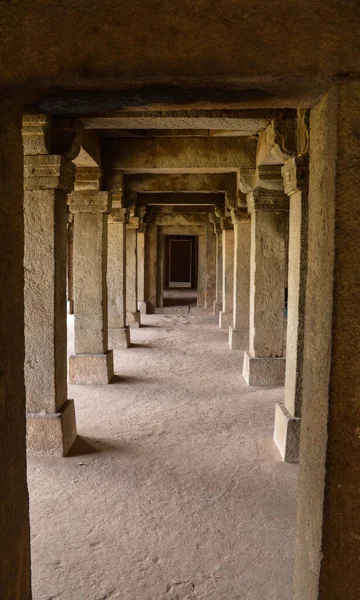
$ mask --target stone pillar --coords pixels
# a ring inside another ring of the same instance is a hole
[[[286,242],[289,199],[282,191],[257,188],[247,196],[248,207],[251,215],[251,248],[250,271],[250,324],[249,345],[250,351],[245,351],[244,356],[243,375],[248,385],[283,385],[285,377],[284,332],[284,323],[286,256]]]
[[[0,257],[0,363],[1,367],[0,384],[0,452],[1,458],[0,481],[1,499],[0,522],[1,553],[0,568],[0,589],[2,598],[14,600],[31,600],[30,549],[29,506],[26,469],[25,388],[24,381],[24,270],[23,262],[24,252],[23,179],[23,153],[21,137],[21,114],[10,108],[10,103],[0,103]]]
[[[222,251],[223,266],[222,271],[223,278],[222,289],[222,309],[219,314],[219,327],[226,329],[228,330],[233,321],[233,294],[234,264],[234,231],[230,219],[222,219],[223,226],[222,239],[223,246]]]
[[[68,216],[67,255],[67,288],[68,310],[69,314],[74,314],[74,285],[73,262],[73,254],[74,232],[74,227],[73,216],[70,212]]]
[[[27,423],[27,441],[28,451],[33,454],[43,455],[66,456],[76,438],[76,428],[74,402],[67,399],[66,267],[67,253],[67,195],[73,187],[75,176],[75,167],[71,160],[65,156],[48,154],[44,148],[44,154],[24,154],[24,189],[25,249],[24,256],[25,278],[24,294],[25,300],[25,372]],[[30,125],[24,120],[25,153],[28,151],[28,142]]]
[[[249,347],[250,293],[250,258],[251,236],[251,221],[247,212],[236,209],[232,209],[232,220],[234,228],[234,254],[233,297],[233,323],[229,328],[229,345],[234,350],[244,349]]]
[[[303,393],[298,490],[297,536],[295,565],[294,600],[354,600],[359,597],[360,583],[360,560],[359,543],[360,521],[360,404],[360,322],[359,247],[360,216],[359,209],[360,169],[360,78],[347,78],[333,84],[310,112],[310,162],[309,187],[308,264],[305,301],[306,307],[304,342]]]
[[[206,226],[206,276],[205,299],[205,308],[207,312],[213,313],[216,294],[216,240],[212,224],[208,223]]]
[[[130,347],[130,333],[129,326],[126,325],[126,222],[127,218],[126,213],[126,209],[118,207],[114,208],[114,201],[113,207],[109,217],[108,232],[108,260],[107,271],[108,293],[108,307],[109,347],[115,349]]]
[[[282,457],[286,462],[298,463],[300,435],[300,426],[303,392],[303,363],[304,341],[305,301],[307,265],[308,231],[308,156],[294,159],[289,159],[283,167],[284,187],[290,198],[288,279],[288,296],[287,329],[285,385],[284,402],[276,404],[274,438]]]
[[[108,349],[107,292],[106,277],[107,271],[108,217],[111,207],[111,197],[108,192],[92,191],[84,190],[70,194],[70,210],[74,215],[74,265],[75,283],[74,287],[75,295],[75,334],[74,347],[75,353],[70,356],[69,367],[69,379],[70,383],[89,384],[106,384],[110,382],[114,372],[113,361],[113,351]]]
[[[206,275],[206,240],[205,235],[198,235],[198,265],[197,288],[197,309],[205,309],[205,297]]]
[[[222,231],[219,225],[215,225],[214,227],[216,238],[216,296],[214,306],[214,314],[218,315],[222,308],[222,284],[223,280],[222,271],[222,263],[223,265],[222,256]]]
[[[156,289],[157,257],[157,227],[153,220],[147,223],[146,238],[146,251],[145,258],[146,262],[145,273],[145,293],[147,312],[150,314],[154,314],[156,309]]]
[[[126,298],[127,324],[131,327],[139,328],[141,323],[140,318],[140,311],[138,310],[137,299],[137,232],[139,225],[139,217],[131,216],[126,227]]]
[[[141,223],[137,232],[137,275],[138,297],[138,309],[140,312],[140,314],[146,314],[147,310],[145,298],[145,250],[146,228],[146,224]]]

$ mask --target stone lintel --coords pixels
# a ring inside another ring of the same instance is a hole
[[[113,350],[108,350],[108,352],[103,354],[71,354],[69,361],[69,383],[74,384],[109,384],[114,374],[113,354]]]
[[[109,328],[108,333],[108,342],[109,346],[113,349],[117,349],[128,348],[130,347],[130,330],[129,326],[122,328]]]
[[[266,211],[289,212],[289,198],[285,193],[279,190],[270,190],[262,188],[257,188],[247,195],[247,204],[249,213],[256,211]]]
[[[75,174],[75,166],[69,158],[59,155],[42,154],[40,155],[24,155],[24,189],[30,190],[53,189],[58,189],[67,194],[71,192],[74,186]]]
[[[77,436],[74,401],[68,399],[57,413],[27,413],[26,418],[27,442],[27,450],[30,455],[45,456],[55,456],[60,457],[67,456]]]
[[[109,223],[126,223],[128,217],[127,213],[127,209],[121,208],[115,208],[113,205],[112,208],[111,212],[109,216]]]
[[[285,357],[274,358],[272,357],[253,357],[249,352],[245,351],[244,353],[243,372],[243,376],[248,385],[261,386],[283,386],[285,381],[285,371],[286,361]]]
[[[286,162],[282,168],[283,182],[285,192],[287,195],[291,195],[299,191],[308,193],[309,177],[309,157],[305,154],[304,156],[291,158]]]
[[[102,172],[101,168],[97,167],[81,167],[76,167],[76,175],[74,189],[75,191],[86,190],[92,190],[99,191],[101,186]]]
[[[111,210],[111,194],[106,191],[83,190],[74,192],[69,195],[69,210],[73,213],[103,213],[108,214]]]
[[[278,402],[276,405],[275,414],[274,439],[283,460],[290,463],[299,463],[300,438],[300,431],[301,419],[292,416],[283,403]]]

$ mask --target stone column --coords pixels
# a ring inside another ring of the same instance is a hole
[[[206,275],[206,240],[205,235],[199,235],[197,239],[198,239],[198,260],[197,293],[197,308],[203,310],[205,307],[205,297]]]
[[[74,227],[73,216],[70,212],[68,215],[67,248],[67,288],[68,310],[69,314],[74,314],[74,285],[73,262],[73,254],[74,232]]]
[[[126,298],[127,324],[131,327],[139,328],[141,323],[140,318],[140,311],[138,310],[137,299],[137,232],[139,225],[139,217],[131,216],[126,227]]]
[[[129,326],[126,325],[126,227],[127,213],[126,209],[118,207],[114,207],[114,200],[113,207],[109,217],[108,232],[108,260],[107,271],[108,293],[108,315],[109,337],[109,347],[115,349],[130,347],[130,333]]]
[[[146,262],[145,273],[145,293],[147,312],[154,315],[156,308],[156,283],[157,261],[157,227],[152,214],[151,221],[147,223],[146,238],[146,251],[145,258]]]
[[[76,438],[76,428],[74,402],[67,399],[66,269],[67,251],[67,195],[73,187],[75,176],[75,166],[66,156],[46,154],[44,148],[44,154],[25,154],[24,161],[25,174],[24,185],[25,251],[24,255],[25,283],[24,291],[25,301],[25,376],[27,412],[27,446],[30,453],[43,455],[66,456]],[[27,137],[28,129],[24,120],[24,136]]]
[[[0,106],[0,264],[0,363],[1,367],[0,384],[0,452],[1,458],[0,481],[1,499],[0,522],[0,532],[2,553],[0,563],[0,589],[2,599],[31,600],[30,545],[29,508],[26,468],[25,391],[24,378],[24,268],[23,263],[24,249],[23,182],[23,153],[21,137],[21,113],[12,109],[10,103],[2,102]]]
[[[214,229],[216,237],[216,296],[214,306],[214,314],[218,315],[222,308],[222,281],[223,283],[222,266],[223,263],[222,258],[222,231],[220,225],[214,225]]]
[[[248,207],[251,215],[251,250],[250,273],[250,351],[245,351],[244,356],[243,375],[248,385],[283,385],[285,377],[284,332],[284,323],[286,256],[286,239],[288,219],[288,198],[282,191],[257,188],[247,196]]]
[[[233,323],[229,328],[229,345],[234,350],[244,349],[249,347],[250,295],[250,258],[251,236],[251,221],[247,212],[236,209],[232,209],[232,220],[234,228],[234,243],[233,308]]]
[[[145,297],[145,251],[146,229],[146,224],[141,223],[137,232],[137,275],[138,297],[138,309],[140,312],[140,314],[146,314],[147,311]]]
[[[206,276],[205,299],[205,308],[207,312],[213,313],[216,294],[216,240],[212,224],[208,223],[206,226]]]
[[[360,521],[360,403],[360,322],[359,247],[360,215],[359,210],[360,168],[360,79],[349,77],[333,84],[310,112],[310,145],[309,208],[307,278],[306,282],[303,381],[303,392],[298,489],[297,540],[295,564],[294,600],[354,600],[359,597],[360,583],[360,560],[359,543]]]
[[[75,353],[70,356],[69,367],[69,379],[70,383],[89,384],[109,384],[114,372],[113,361],[113,351],[108,349],[107,292],[106,276],[107,272],[108,214],[111,209],[111,197],[108,192],[92,191],[84,191],[73,192],[70,196],[70,210],[74,215],[74,265],[75,283],[74,287],[75,295],[75,334],[74,347]]]
[[[219,327],[226,329],[228,330],[233,321],[233,294],[234,264],[234,232],[231,221],[230,219],[222,219],[223,230],[222,233],[222,254],[223,264],[222,273],[223,277],[222,290],[222,309],[219,314]]]
[[[308,155],[300,158],[288,160],[283,167],[284,187],[290,199],[288,281],[287,341],[286,346],[286,362],[284,402],[276,404],[274,439],[284,460],[288,462],[298,463],[300,435],[300,424],[303,394],[303,364],[304,342],[305,303],[307,264],[308,232]]]

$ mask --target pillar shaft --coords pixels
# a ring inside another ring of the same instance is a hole
[[[108,311],[109,345],[112,348],[127,348],[130,344],[129,328],[126,324],[126,209],[118,208],[112,210],[109,220],[108,231],[108,260],[107,271],[108,293]]]
[[[233,320],[233,294],[234,288],[233,284],[234,280],[234,229],[229,227],[223,229],[222,236],[222,244],[223,242],[222,253],[223,264],[222,271],[223,278],[222,289],[222,310],[219,316],[219,324],[221,328],[228,329]]]
[[[238,212],[233,215],[234,233],[234,249],[233,302],[233,323],[229,330],[229,343],[232,349],[244,349],[249,347],[249,320],[250,298],[250,258],[251,236],[251,222],[249,216],[245,213]]]
[[[359,542],[360,520],[360,438],[359,434],[360,362],[360,344],[359,231],[360,223],[358,194],[360,187],[360,80],[349,78],[333,85],[310,112],[311,143],[310,148],[308,266],[306,286],[306,310],[304,342],[303,394],[298,495],[298,525],[295,567],[295,600],[330,600],[358,598],[360,587],[360,563]]]
[[[112,351],[108,351],[108,344],[107,285],[106,281],[107,269],[107,250],[108,218],[107,214],[110,210],[111,204],[109,192],[87,191],[70,194],[70,209],[74,214],[74,263],[75,283],[74,287],[75,305],[75,322],[74,353],[70,358],[70,383],[108,383],[113,375],[113,360]]]
[[[205,309],[205,301],[206,279],[206,240],[205,235],[199,235],[197,239],[198,239],[198,265],[197,288],[197,308],[201,309]]]
[[[76,437],[75,413],[73,401],[67,401],[67,359],[66,294],[67,226],[67,194],[72,188],[75,176],[75,168],[70,159],[57,155],[45,154],[41,155],[24,155],[25,171],[24,219],[25,233],[24,256],[25,278],[24,292],[25,304],[25,372],[28,451],[34,454],[66,456]]]
[[[157,256],[157,226],[153,222],[147,223],[146,240],[146,251],[145,258],[146,262],[145,269],[145,294],[147,310],[148,313],[153,314],[156,308],[156,288]]]
[[[300,423],[303,393],[303,365],[306,281],[307,268],[308,228],[308,157],[287,160],[283,168],[284,184],[285,190],[290,199],[289,239],[288,280],[287,340],[286,347],[286,361],[284,403],[278,403],[276,407],[274,438],[283,459],[289,462],[298,462],[300,435]]]
[[[222,308],[222,285],[223,281],[222,270],[223,263],[222,258],[222,233],[220,227],[216,232],[216,295],[214,309],[214,313],[217,315]]]
[[[145,289],[145,251],[146,229],[146,225],[142,224],[137,232],[137,278],[138,300],[138,309],[141,314],[146,314]]]
[[[210,222],[206,227],[206,277],[205,300],[205,307],[207,311],[212,313],[214,309],[214,305],[216,294],[216,240],[212,225]]]
[[[1,366],[0,387],[0,453],[1,457],[0,484],[1,495],[0,528],[1,545],[4,553],[0,562],[0,588],[2,597],[17,600],[31,600],[29,506],[26,473],[25,396],[24,373],[24,275],[23,258],[24,236],[23,201],[23,153],[21,137],[21,114],[10,109],[5,103],[0,106],[0,242],[1,249],[0,272],[0,362]]]
[[[67,240],[68,244],[67,248],[68,252],[67,257],[67,288],[68,310],[69,314],[74,314],[74,283],[73,260],[74,231],[73,214],[68,216],[72,218],[68,222],[68,236]]]
[[[286,256],[286,243],[288,220],[288,199],[283,192],[258,188],[248,195],[248,204],[251,215],[250,291],[250,315],[249,352],[245,352],[243,374],[246,381],[251,385],[283,385],[285,374],[284,341],[284,323]]]
[[[138,301],[138,290],[137,261],[137,230],[139,226],[139,217],[130,217],[126,233],[126,297],[127,325],[134,327],[140,327],[140,314],[137,303]]]

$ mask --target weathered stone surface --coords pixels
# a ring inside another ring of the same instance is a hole
[[[101,354],[71,354],[69,361],[69,383],[74,384],[109,384],[114,374],[113,359],[113,350],[109,350]]]
[[[76,429],[75,410],[73,400],[66,400],[58,412],[54,413],[45,412],[29,413],[26,414],[27,422],[27,447],[30,454],[37,456],[52,456],[60,457],[67,456],[76,438],[77,433]]]
[[[126,231],[126,323],[131,327],[140,327],[140,314],[137,305],[137,287],[138,283],[137,276],[137,226],[139,223],[139,219],[133,216],[132,221],[133,222],[126,225],[127,230]]]
[[[247,348],[249,343],[250,309],[250,259],[251,237],[251,222],[248,214],[238,210],[232,212],[232,218],[234,229],[234,263],[233,286],[233,322],[229,329],[229,344],[231,348],[235,350]]]
[[[36,155],[24,156],[24,188],[28,190],[54,189],[58,189],[68,194],[73,188],[75,177],[75,167],[70,159],[61,155],[47,155]]]
[[[279,450],[282,459],[286,462],[297,463],[299,459],[300,439],[300,431],[301,419],[293,416],[287,409],[283,403],[276,403],[275,418],[274,440]]]
[[[222,290],[223,294],[222,301],[222,310],[219,315],[219,327],[227,329],[233,324],[233,305],[234,283],[234,231],[231,227],[222,231],[222,241],[223,245],[222,252],[223,265],[222,270],[223,279]]]
[[[0,481],[1,499],[0,518],[0,588],[2,597],[13,600],[31,600],[29,508],[26,468],[25,417],[24,353],[24,303],[23,292],[24,278],[23,255],[24,237],[23,226],[23,157],[21,137],[21,113],[11,109],[8,104],[0,103],[0,246],[1,250],[0,271],[0,287],[1,291],[0,312],[0,362],[1,366],[0,387],[0,452],[1,458]]]
[[[252,356],[248,351],[244,351],[243,376],[248,385],[261,386],[280,386],[284,385],[285,379],[285,358],[260,358]]]
[[[70,194],[69,199],[69,208],[72,213],[101,213],[108,214],[111,210],[111,196],[109,192],[105,192],[90,190],[83,190],[81,191],[76,191]]]
[[[126,211],[123,209],[115,209],[115,214],[114,216],[114,208],[109,219],[108,232],[108,251],[107,274],[108,304],[109,347],[113,348],[122,347],[126,347],[125,342],[129,336],[128,332],[122,333],[126,327],[126,232],[125,215]]]
[[[118,329],[114,328],[109,328],[108,335],[109,347],[115,350],[117,349],[126,348],[130,347],[130,331],[129,326],[127,326]]]
[[[360,112],[359,108],[360,88],[359,80],[348,79],[332,86],[311,111],[311,140],[309,194],[309,234],[304,345],[303,392],[298,499],[298,527],[294,599],[299,600],[336,600],[340,598],[357,598],[360,587],[359,539],[360,516],[359,505],[360,473],[359,400],[360,394],[359,349],[360,327],[358,269],[359,222],[358,193],[360,184],[359,149]]]

